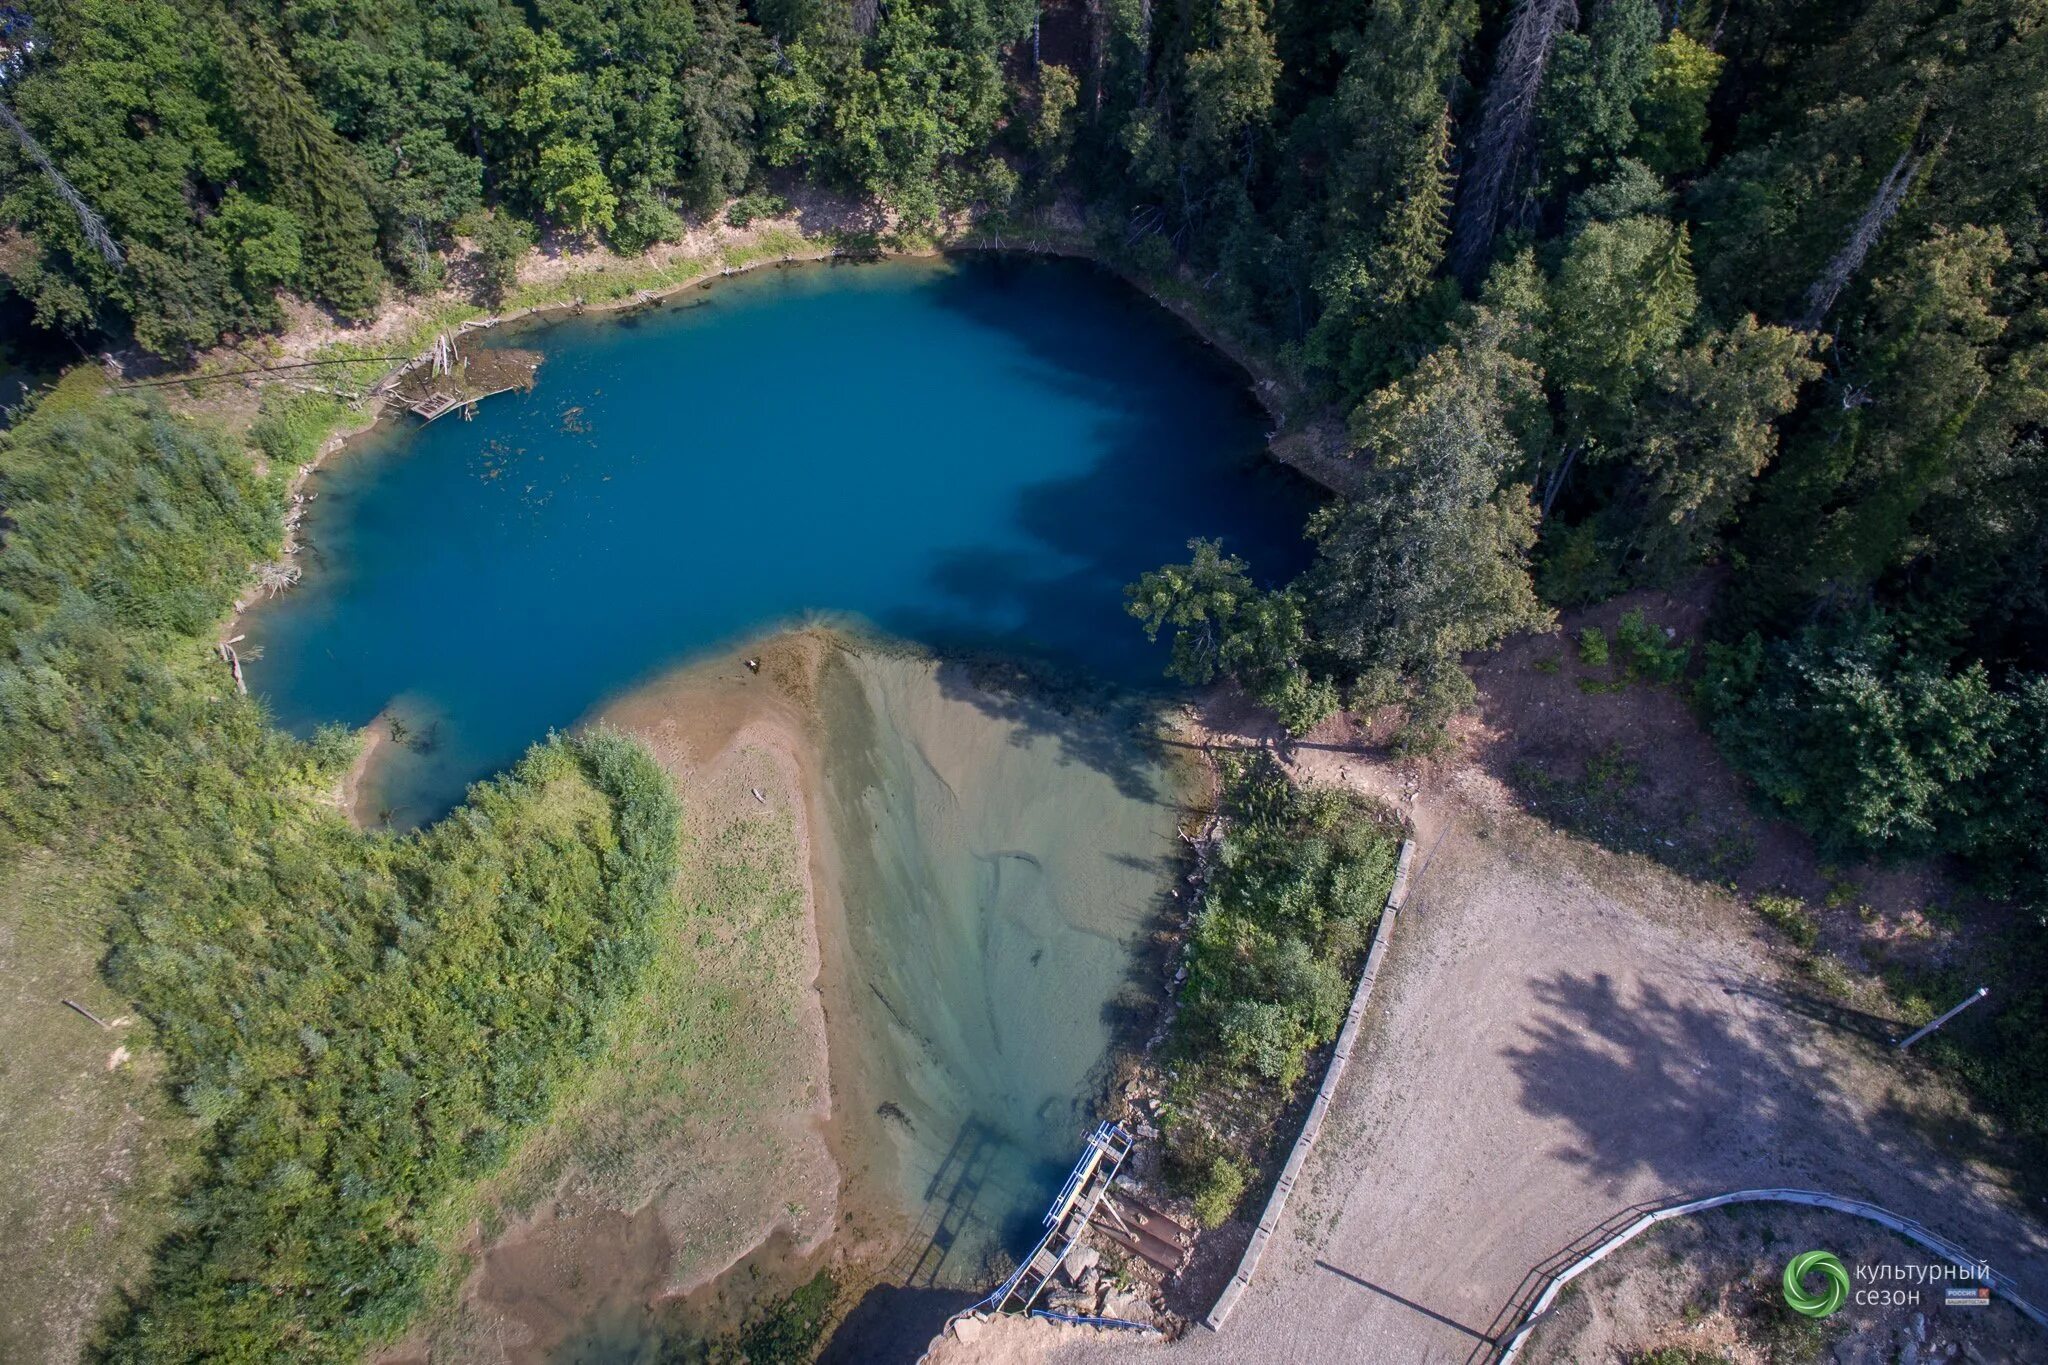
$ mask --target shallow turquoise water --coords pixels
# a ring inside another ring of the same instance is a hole
[[[1276,579],[1299,568],[1307,491],[1262,456],[1264,421],[1237,372],[1151,303],[1096,268],[1062,260],[974,258],[756,272],[634,318],[572,319],[511,338],[546,354],[534,392],[488,399],[475,418],[379,432],[313,479],[303,586],[250,617],[250,682],[288,728],[365,723],[392,706],[413,739],[377,775],[369,803],[402,821],[431,817],[548,730],[575,722],[607,695],[675,664],[797,618],[845,615],[926,643],[1042,656],[1129,684],[1153,684],[1165,658],[1121,611],[1121,585],[1183,551],[1189,536],[1217,536]]]
[[[827,729],[825,797],[844,913],[825,925],[825,948],[848,984],[826,995],[835,1036],[834,1083],[881,1190],[916,1219],[891,1270],[912,1286],[989,1285],[1036,1239],[1045,1207],[1074,1161],[1107,1078],[1103,1068],[1119,1031],[1156,1011],[1157,966],[1141,951],[1166,902],[1175,851],[1176,790],[1150,744],[1144,707],[1130,704],[1077,712],[981,689],[958,665],[868,652],[831,661],[820,688]]]

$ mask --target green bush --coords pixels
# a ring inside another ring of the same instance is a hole
[[[1179,1029],[1184,1050],[1217,1065],[1288,1089],[1300,1080],[1308,1052],[1334,1038],[1348,1006],[1354,975],[1384,905],[1398,853],[1399,831],[1380,814],[1346,792],[1294,788],[1270,765],[1256,762],[1231,775],[1225,793],[1232,818],[1217,859],[1217,870],[1191,934]]]
[[[1691,653],[1690,646],[1684,641],[1665,637],[1663,631],[1649,623],[1641,609],[1630,609],[1617,623],[1616,638],[1627,656],[1627,672],[1630,677],[1663,684],[1674,684],[1683,677]]]
[[[1594,667],[1605,666],[1610,660],[1610,648],[1606,634],[1597,627],[1588,626],[1581,629],[1577,637],[1578,653],[1583,663]]]
[[[1209,1157],[1198,1178],[1189,1190],[1195,1215],[1202,1227],[1213,1229],[1229,1219],[1242,1199],[1248,1184],[1250,1172],[1245,1164],[1221,1152],[1216,1152]]]
[[[733,201],[726,211],[726,223],[733,228],[748,228],[756,219],[776,217],[787,212],[789,207],[787,199],[763,190],[753,190]]]
[[[1818,927],[1800,899],[1784,895],[1767,894],[1757,896],[1753,902],[1753,908],[1789,940],[1802,949],[1812,948],[1818,942]]]

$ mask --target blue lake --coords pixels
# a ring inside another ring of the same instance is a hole
[[[733,673],[728,651],[795,622],[825,618],[923,646],[855,650],[828,660],[819,688],[819,934],[842,1178],[888,1224],[895,1281],[916,1293],[987,1287],[1007,1257],[1026,1251],[1096,1109],[1113,1047],[1153,1017],[1160,965],[1146,955],[1171,899],[1178,793],[1139,692],[1161,689],[1166,643],[1150,644],[1123,610],[1123,585],[1204,537],[1219,537],[1270,580],[1298,572],[1311,490],[1264,456],[1265,419],[1240,372],[1116,278],[1075,261],[979,257],[758,272],[632,316],[561,320],[505,338],[544,353],[534,391],[486,400],[475,417],[379,431],[319,472],[305,530],[305,582],[249,617],[249,682],[291,729],[397,719],[406,742],[384,745],[361,797],[365,813],[403,824],[432,818],[533,741],[697,660]],[[573,1324],[562,1361],[649,1360],[676,1326],[638,1303]],[[1015,690],[989,656],[1095,680],[1085,708]]]
[[[1132,687],[1157,685],[1166,646],[1148,644],[1122,609],[1121,587],[1143,570],[1182,555],[1190,536],[1219,537],[1272,580],[1299,570],[1309,490],[1263,456],[1266,421],[1238,372],[1161,309],[1096,267],[1053,259],[969,257],[753,272],[630,317],[585,317],[520,329],[510,340],[545,354],[534,391],[488,399],[470,422],[453,414],[419,431],[411,419],[359,441],[312,480],[302,586],[250,615],[250,682],[288,729],[398,715],[414,742],[380,765],[366,804],[400,823],[433,817],[548,730],[573,724],[607,696],[670,667],[799,619],[845,618],[937,647],[1037,657]]]

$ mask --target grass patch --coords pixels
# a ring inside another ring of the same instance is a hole
[[[198,1134],[165,1090],[161,1057],[149,1047],[150,1029],[100,974],[108,907],[123,886],[119,861],[34,850],[0,862],[0,973],[11,985],[0,997],[0,1115],[5,1115],[7,1136],[0,1144],[0,1223],[12,1232],[0,1245],[0,1359],[74,1359],[83,1355],[90,1308],[116,1290],[140,1287],[156,1240],[169,1230],[176,1189],[194,1173]],[[103,1030],[59,1003],[74,999],[115,1027]],[[117,1049],[126,1049],[131,1059],[109,1067]]]
[[[1176,1191],[1194,1199],[1206,1226],[1227,1220],[1250,1187],[1254,1148],[1261,1148],[1306,1074],[1310,1054],[1336,1038],[1367,947],[1381,915],[1398,857],[1401,829],[1396,819],[1347,792],[1293,788],[1267,758],[1243,758],[1226,767],[1224,797],[1228,823],[1202,907],[1195,917],[1168,1067],[1172,1078],[1166,1105],[1169,1177]]]
[[[820,1271],[813,1279],[762,1309],[740,1332],[738,1343],[741,1358],[749,1365],[808,1365],[816,1356],[835,1317],[841,1287],[829,1271]]]
[[[1818,942],[1819,926],[1800,899],[1788,895],[1764,894],[1756,897],[1752,903],[1752,908],[1790,942],[1799,948],[1810,949]]]
[[[690,1228],[671,1273],[680,1278],[726,1265],[746,1251],[751,1229],[730,1213],[753,1200],[764,1217],[782,1210],[789,1191],[777,1178],[795,1156],[781,1127],[756,1123],[746,1149],[735,1151],[728,1134],[760,1115],[800,1112],[811,1104],[810,1078],[789,1065],[814,1045],[803,1016],[810,997],[802,857],[789,806],[759,807],[748,789],[780,793],[782,782],[767,751],[748,749],[723,770],[694,779],[683,801],[680,892],[651,922],[654,955],[598,1053],[551,1120],[498,1177],[438,1222],[439,1241],[452,1254],[474,1217],[498,1224],[525,1213],[569,1178],[589,1199],[630,1210],[659,1195],[667,1207],[714,1206],[725,1214],[710,1225]]]
[[[1718,831],[1701,823],[1695,811],[1685,810],[1676,822],[1646,807],[1640,796],[1646,784],[1640,761],[1616,740],[1584,757],[1575,777],[1534,759],[1518,759],[1510,768],[1510,778],[1531,813],[1556,826],[1620,852],[1647,857],[1694,878],[1725,883],[1747,866],[1755,854],[1751,840],[1741,831]],[[1626,686],[1623,682],[1599,684],[1599,691]]]

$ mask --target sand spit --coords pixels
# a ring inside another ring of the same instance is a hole
[[[733,658],[682,670],[603,706],[593,720],[639,736],[675,780],[684,805],[684,863],[678,916],[607,1062],[485,1192],[461,1247],[474,1267],[454,1300],[387,1361],[540,1361],[567,1347],[642,1340],[680,1299],[690,1327],[710,1331],[735,1318],[761,1288],[796,1282],[841,1220],[840,1179],[824,1133],[831,1109],[814,900],[809,782],[813,728],[805,698],[825,644],[819,635],[782,635],[759,650],[759,673]],[[736,1267],[745,1293],[724,1294],[717,1281]]]

